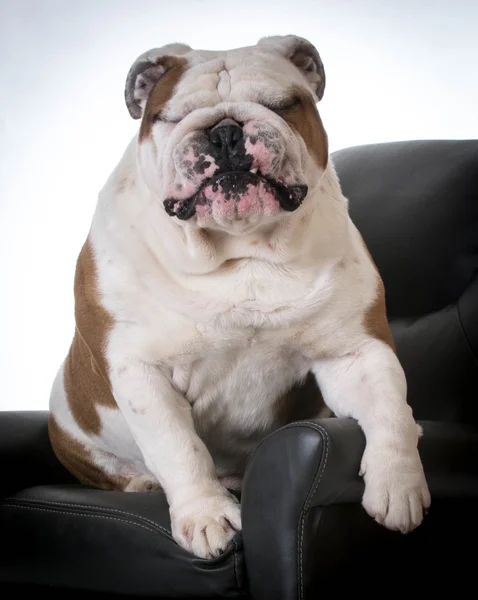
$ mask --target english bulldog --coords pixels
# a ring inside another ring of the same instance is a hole
[[[387,319],[383,283],[358,231],[349,217],[348,207],[328,152],[327,136],[316,106],[324,94],[325,76],[321,58],[312,43],[293,35],[263,38],[255,46],[223,51],[201,51],[179,43],[148,51],[135,60],[126,78],[125,100],[132,118],[140,120],[139,130],[100,193],[92,223],[77,262],[74,288],[76,329],[70,350],[52,386],[49,429],[52,445],[60,461],[85,485],[129,492],[163,489],[169,503],[173,538],[184,548],[202,558],[218,557],[241,527],[240,506],[233,492],[240,489],[246,462],[261,439],[290,421],[328,414],[356,419],[367,438],[360,473],[364,478],[363,508],[388,529],[408,532],[419,525],[431,500],[418,451],[419,428],[408,405],[406,379],[395,352]]]

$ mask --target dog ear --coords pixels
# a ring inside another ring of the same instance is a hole
[[[287,58],[300,70],[307,80],[318,101],[322,99],[324,93],[326,77],[323,64],[317,49],[307,40],[303,38],[291,35],[285,36],[275,36],[262,38],[258,43],[259,46],[269,46]]]
[[[129,70],[126,81],[125,90],[125,99],[128,110],[131,116],[135,119],[141,118],[144,107],[149,96],[153,88],[161,77],[174,63],[174,58],[183,55],[192,50],[189,46],[182,44],[170,44],[163,47],[149,50],[138,57]]]

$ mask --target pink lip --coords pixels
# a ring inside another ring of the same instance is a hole
[[[277,181],[265,177],[258,173],[238,171],[218,174],[206,180],[192,197],[180,200],[172,198],[164,201],[165,210],[171,216],[175,216],[181,220],[189,220],[196,212],[205,214],[205,210],[199,207],[213,205],[212,212],[216,211],[218,215],[229,218],[244,215],[251,211],[266,214],[272,214],[277,211],[279,207],[287,211],[293,211],[297,209],[307,194],[307,185],[286,186]]]

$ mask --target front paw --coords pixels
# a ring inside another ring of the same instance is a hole
[[[365,488],[362,503],[367,513],[379,523],[389,529],[407,533],[419,526],[423,519],[424,512],[430,505],[431,500],[421,461],[417,450],[402,451],[379,448],[366,448],[362,461],[360,474],[364,476]]]
[[[209,559],[219,556],[225,549],[236,533],[241,530],[241,512],[239,502],[225,490],[220,492],[211,493],[207,491],[177,505],[172,504],[170,511],[173,537],[179,545],[199,557]]]

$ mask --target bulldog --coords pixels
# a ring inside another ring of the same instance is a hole
[[[388,324],[382,280],[351,217],[329,154],[327,138],[316,104],[324,94],[325,74],[319,54],[310,42],[295,36],[262,38],[255,46],[225,51],[198,51],[177,43],[141,54],[127,74],[125,96],[130,115],[141,122],[138,131],[100,193],[92,223],[77,262],[74,288],[76,329],[70,350],[52,385],[49,429],[52,445],[60,461],[84,484],[110,490],[133,492],[163,489],[169,504],[173,537],[183,548],[204,559],[218,556],[241,527],[240,506],[233,492],[239,490],[247,461],[261,439],[290,421],[327,415],[356,418],[367,439],[360,472],[366,482],[362,505],[372,517],[389,529],[407,532],[418,526],[431,500],[417,447],[420,431],[407,402],[406,378],[396,355]]]

